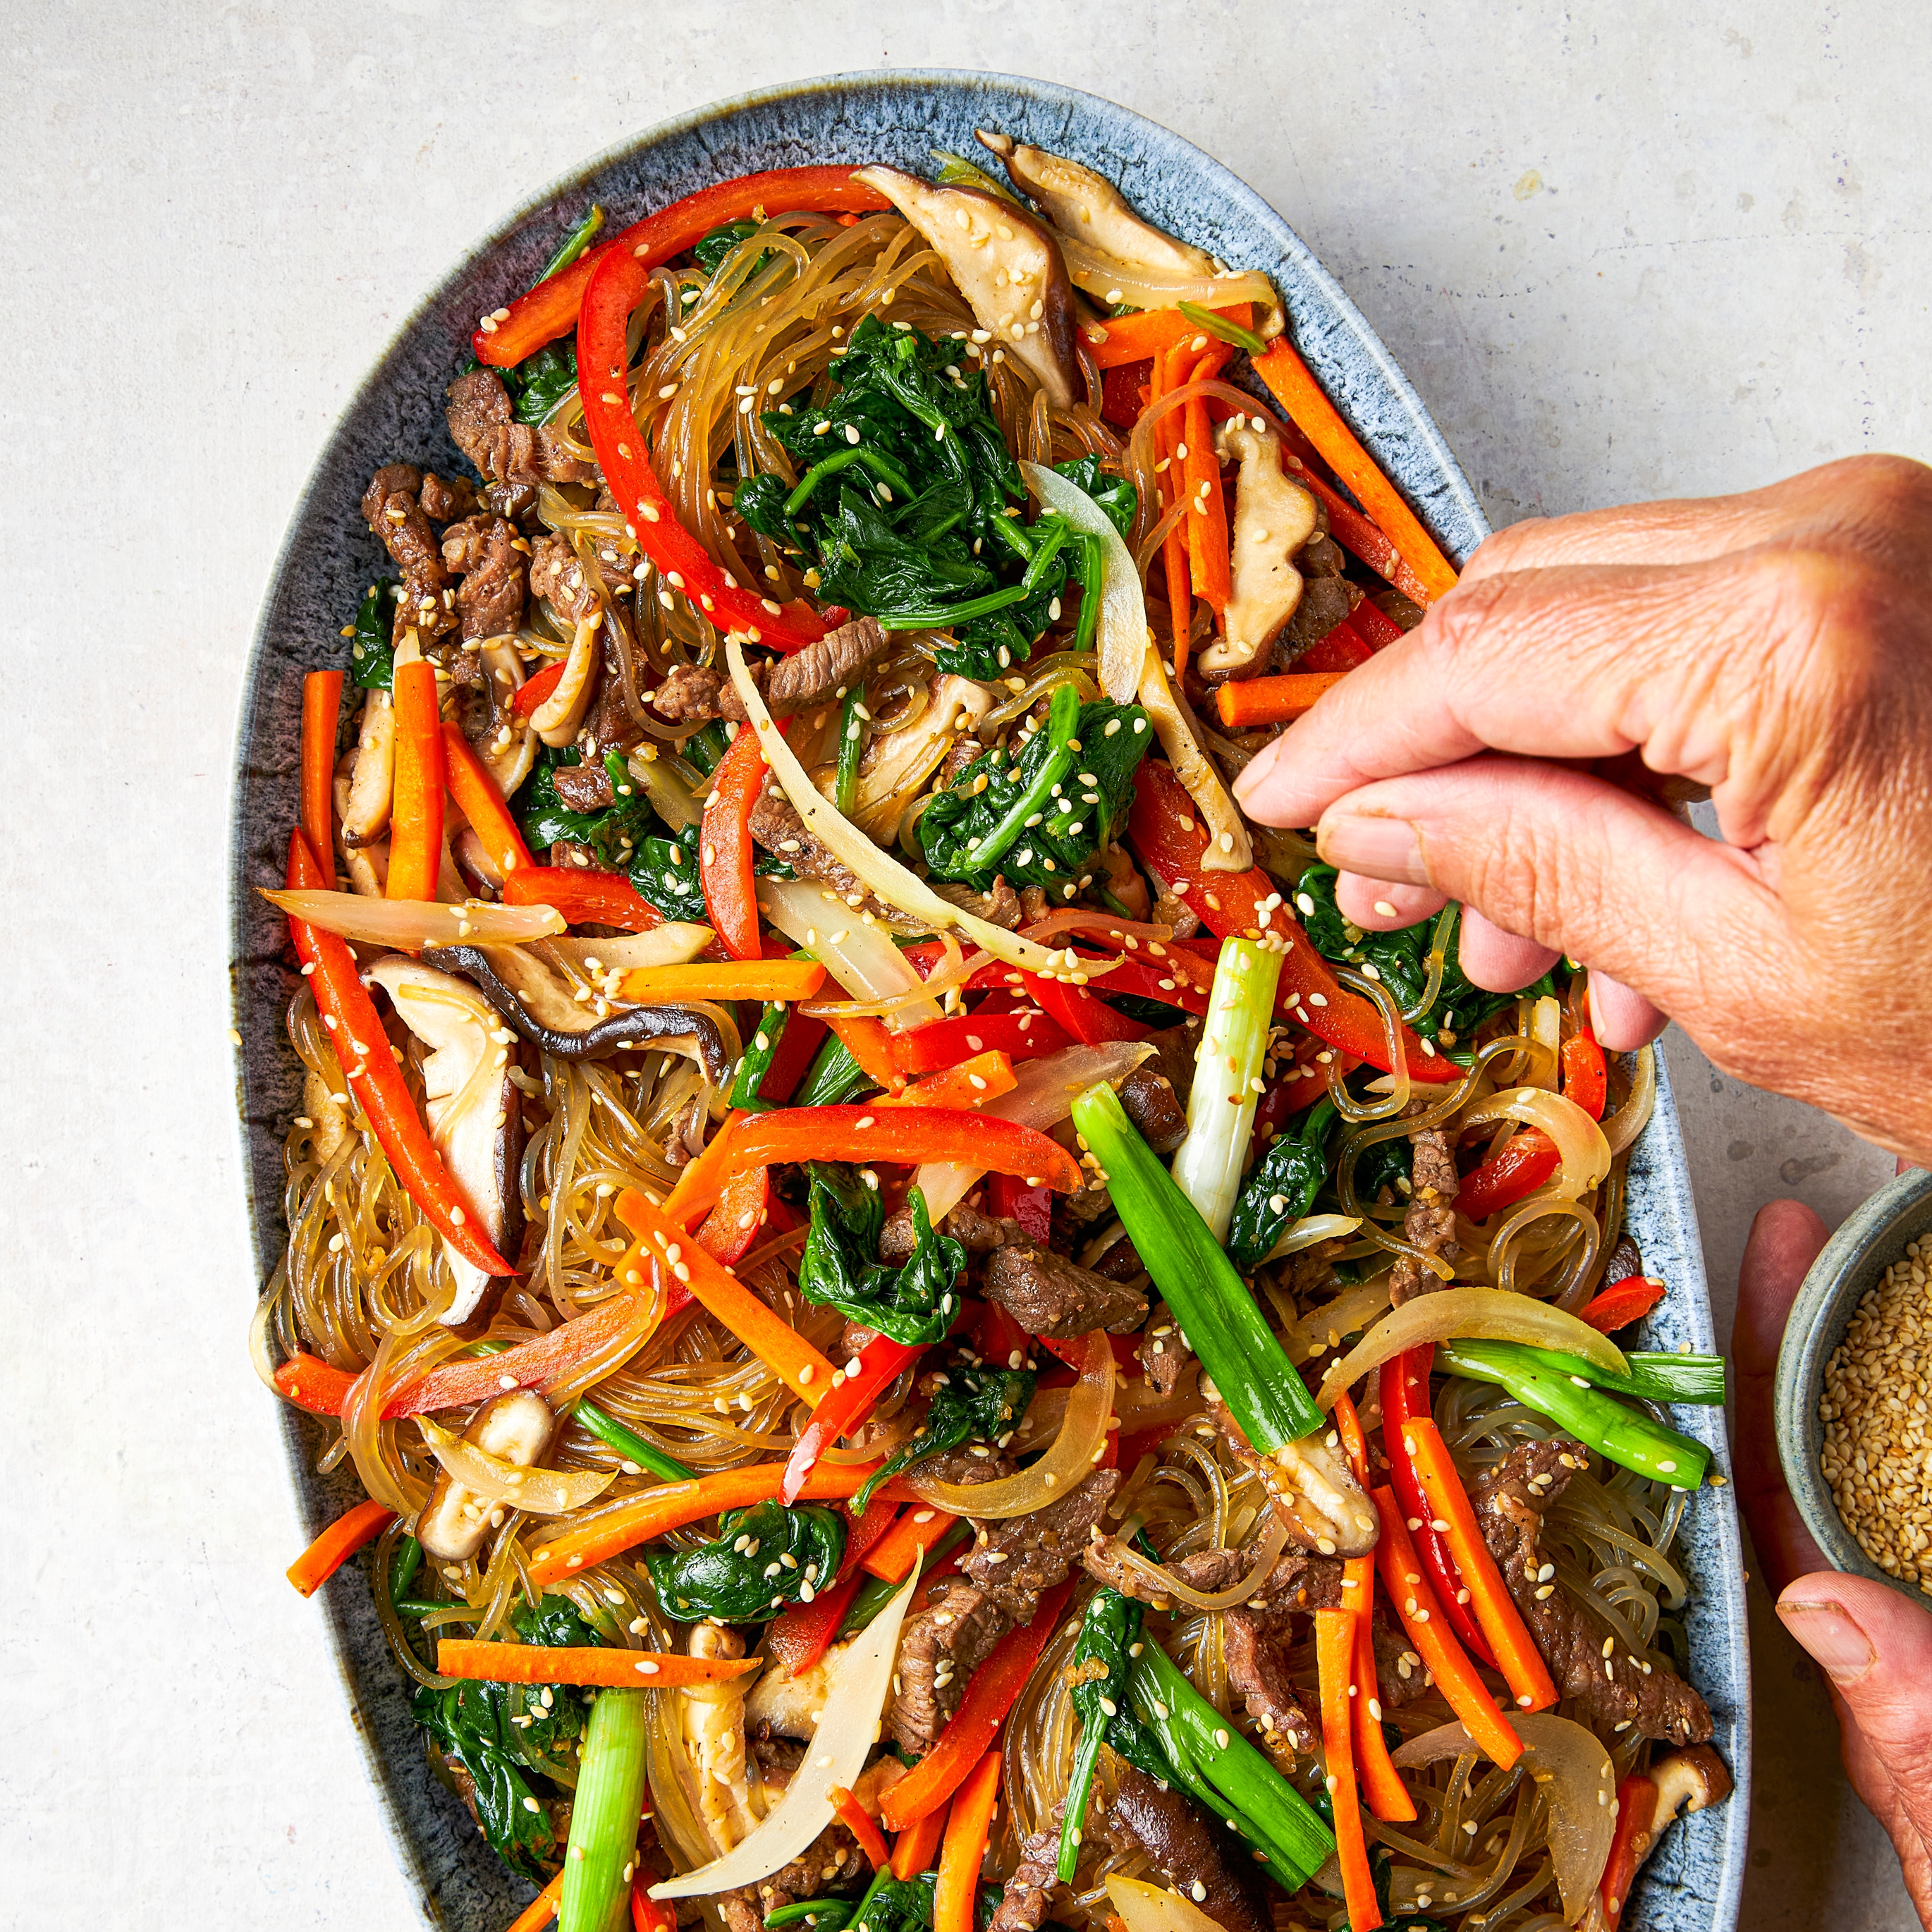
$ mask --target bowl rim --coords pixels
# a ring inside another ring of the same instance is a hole
[[[1857,1208],[1830,1237],[1805,1276],[1790,1312],[1779,1351],[1774,1384],[1774,1414],[1779,1456],[1786,1486],[1806,1528],[1834,1570],[1883,1582],[1924,1607],[1929,1593],[1909,1581],[1889,1574],[1867,1556],[1840,1513],[1821,1465],[1825,1427],[1818,1412],[1827,1364],[1844,1338],[1858,1304],[1912,1240],[1932,1235],[1932,1172],[1915,1168],[1893,1179]]]

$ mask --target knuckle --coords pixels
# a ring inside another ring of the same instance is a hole
[[[1855,456],[1833,467],[1842,473],[1846,494],[1861,519],[1890,526],[1932,525],[1932,468],[1916,460],[1894,454],[1880,452]]]

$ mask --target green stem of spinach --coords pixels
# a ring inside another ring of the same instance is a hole
[[[605,211],[601,205],[593,202],[550,258],[538,279],[539,283],[547,280],[576,261],[604,224]]]
[[[420,1544],[414,1536],[406,1537],[395,1550],[391,1568],[390,1594],[393,1603],[403,1598],[420,1568],[423,1553]]]
[[[1260,355],[1267,346],[1260,334],[1191,302],[1182,301],[1176,304],[1178,312],[1196,326],[1220,340],[1246,350],[1250,355]]]
[[[916,494],[916,486],[898,463],[882,452],[862,445],[843,448],[814,464],[805,474],[784,504],[783,514],[788,520],[798,517],[824,480],[856,464],[864,466],[908,502]]]
[[[758,1091],[772,1064],[789,1020],[789,1010],[783,1005],[767,1004],[764,1006],[758,1025],[739,1064],[727,1104],[734,1110],[754,1112],[775,1111],[778,1103],[764,1100]]]
[[[697,1472],[640,1436],[587,1400],[580,1399],[567,1411],[581,1426],[620,1456],[668,1481],[696,1480]],[[476,1342],[468,1352],[473,1355],[489,1356],[503,1353],[510,1345],[498,1340]]]
[[[856,1634],[866,1628],[903,1584],[904,1579],[892,1580],[868,1576],[854,1598],[837,1636],[841,1638]],[[973,1532],[970,1522],[963,1519],[954,1525],[926,1552],[922,1574],[929,1573],[950,1552],[968,1540]]]
[[[1037,821],[1051,807],[1054,788],[1063,786],[1073,770],[1078,755],[1069,746],[1078,718],[1081,700],[1076,687],[1063,684],[1053,692],[1046,727],[1050,748],[1030,785],[1010,806],[1006,814],[971,850],[974,866],[992,868],[1029,827],[1028,820]]]
[[[854,811],[863,741],[862,712],[865,686],[858,684],[848,691],[841,711],[835,794],[835,806],[842,816],[849,818]]]
[[[722,722],[713,720],[686,740],[682,746],[682,755],[704,776],[709,776],[729,748],[730,740]]]
[[[1103,554],[1100,538],[1090,534],[1078,537],[1078,560],[1074,574],[1082,589],[1080,614],[1070,648],[1077,652],[1092,650],[1096,632],[1101,596]]]
[[[839,1104],[855,1096],[861,1089],[872,1083],[836,1034],[828,1034],[808,1067],[791,1104],[797,1107],[812,1107]]]
[[[1019,584],[950,606],[879,614],[879,622],[887,630],[950,628],[1025,601],[1037,590],[1051,562],[1069,539],[1071,530],[1062,518],[1042,518],[1040,523],[1054,526],[1033,550],[1027,571]]]

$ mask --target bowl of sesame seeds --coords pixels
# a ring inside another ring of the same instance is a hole
[[[1932,1174],[1914,1170],[1889,1184],[1856,1210],[1826,1245],[1798,1292],[1780,1351],[1774,1393],[1780,1442],[1786,1484],[1809,1532],[1834,1569],[1882,1580],[1914,1598],[1932,1597]]]

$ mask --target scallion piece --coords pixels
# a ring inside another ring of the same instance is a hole
[[[538,279],[539,283],[548,280],[576,262],[605,224],[605,209],[599,204],[593,202],[550,259]]]
[[[569,1412],[582,1426],[619,1454],[669,1482],[695,1480],[698,1472],[644,1439],[586,1400],[580,1400]],[[484,1341],[474,1344],[466,1353],[485,1357],[504,1352],[510,1345],[503,1342]]]
[[[849,818],[854,808],[863,736],[862,716],[864,686],[856,685],[848,691],[841,710],[834,802],[839,813]]]
[[[1628,1374],[1616,1376],[1569,1353],[1521,1345],[1521,1352],[1556,1372],[1581,1378],[1592,1386],[1648,1401],[1694,1406],[1721,1406],[1726,1399],[1726,1372],[1724,1358],[1718,1355],[1625,1351]]]
[[[1262,354],[1267,346],[1261,335],[1198,304],[1184,300],[1176,304],[1178,312],[1185,318],[1214,337],[1255,355]]]
[[[591,1707],[574,1790],[559,1923],[561,1932],[616,1932],[629,1893],[626,1869],[632,1864],[646,1786],[646,1738],[649,1691],[608,1689],[599,1692]]]
[[[1281,953],[1244,938],[1224,940],[1216,968],[1189,1102],[1187,1134],[1173,1161],[1172,1178],[1196,1207],[1219,1243],[1226,1240],[1246,1160],[1281,969]]]
[[[854,1909],[854,1901],[837,1898],[818,1898],[800,1900],[768,1910],[764,1916],[766,1930],[802,1922],[814,1932],[836,1932],[847,1923]]]
[[[1114,1208],[1189,1343],[1201,1358],[1224,1402],[1252,1446],[1264,1455],[1328,1424],[1216,1236],[1127,1118],[1112,1088],[1102,1082],[1077,1098],[1071,1110],[1076,1126],[1106,1177]]]
[[[766,1004],[752,1042],[747,1045],[740,1061],[728,1099],[728,1106],[734,1110],[755,1112],[772,1111],[777,1103],[764,1099],[758,1091],[778,1051],[789,1016],[789,1009],[781,1004]]]
[[[828,1034],[818,1051],[796,1091],[792,1105],[802,1108],[839,1104],[855,1096],[862,1089],[872,1084],[836,1034]]]

